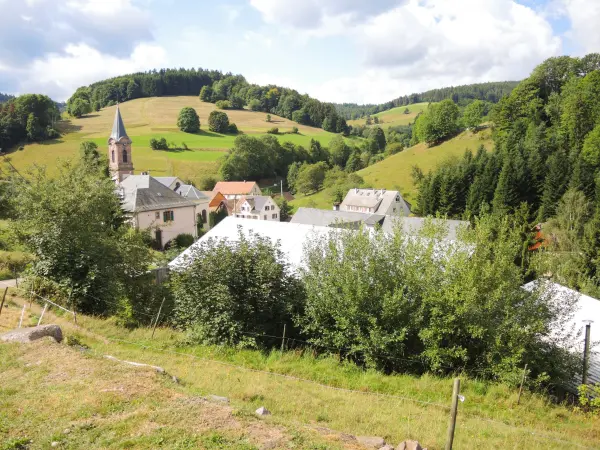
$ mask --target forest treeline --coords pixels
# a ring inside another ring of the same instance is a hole
[[[38,94],[26,94],[18,97],[13,97],[4,103],[0,103],[0,150],[7,150],[20,142],[27,140],[31,142],[54,138],[58,136],[58,132],[54,128],[54,124],[60,117],[60,112],[55,102],[47,96]]]
[[[581,58],[564,57],[550,58],[540,65],[489,113],[493,124],[494,152],[481,148],[474,154],[468,151],[462,158],[446,161],[431,173],[423,174],[415,167],[414,174],[418,187],[418,213],[424,215],[440,213],[454,218],[469,218],[490,210],[499,214],[508,214],[521,211],[532,224],[542,221],[544,233],[549,239],[547,243],[565,255],[562,267],[557,267],[552,271],[563,281],[574,287],[596,294],[600,293],[600,54],[591,54]]]
[[[0,103],[4,103],[16,97],[13,97],[15,96],[9,94],[5,94],[0,92]]]
[[[490,82],[448,87],[430,90],[420,93],[415,93],[399,97],[393,100],[380,104],[372,104],[360,105],[352,103],[334,104],[341,116],[348,120],[361,118],[394,108],[395,107],[424,102],[439,102],[443,100],[449,99],[460,106],[465,106],[475,100],[480,100],[492,103],[497,103],[503,97],[509,95],[519,82],[515,81],[506,81],[502,82]]]
[[[333,104],[321,102],[307,95],[301,95],[295,90],[274,85],[263,86],[248,83],[243,76],[211,70],[199,69],[163,69],[121,76],[101,81],[78,89],[67,102],[67,109],[70,114],[77,117],[92,111],[124,101],[145,97],[176,95],[199,95],[202,101],[211,102],[224,102],[219,105],[233,109],[247,108],[254,111],[276,114],[302,124],[323,128],[327,131],[347,134],[348,128],[345,119],[339,115]]]

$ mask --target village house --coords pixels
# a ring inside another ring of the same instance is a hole
[[[406,217],[411,214],[410,205],[402,196],[398,191],[388,191],[384,189],[361,189],[355,188],[349,190],[339,208],[340,211],[368,213],[383,215],[401,215]],[[338,209],[335,205],[333,209]]]
[[[132,148],[132,141],[127,135],[120,111],[117,105],[112,132],[108,140],[108,152],[110,173],[117,186],[117,192],[121,199],[123,209],[128,215],[133,226],[139,229],[151,229],[157,244],[160,248],[180,234],[189,234],[197,238],[197,218],[198,214],[202,215],[202,208],[208,209],[208,199],[187,198],[156,179],[147,174],[139,175],[134,175]]]
[[[256,182],[238,181],[221,181],[216,183],[213,192],[220,192],[228,200],[235,200],[239,199],[243,196],[259,196],[263,194]]]
[[[247,196],[241,198],[235,202],[233,209],[233,215],[237,217],[260,220],[275,221],[280,221],[280,208],[270,196]]]

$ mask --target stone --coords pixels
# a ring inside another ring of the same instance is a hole
[[[63,339],[62,329],[57,325],[51,324],[33,327],[16,329],[2,334],[0,336],[0,341],[26,343],[34,341],[48,336],[53,338],[55,341],[60,343]]]
[[[384,439],[380,437],[373,437],[360,436],[356,437],[357,441],[362,445],[367,448],[375,449],[379,449],[385,445],[386,444]]]
[[[51,447],[57,447],[59,446],[59,442],[55,441],[54,440],[51,444]]]
[[[385,445],[378,450],[395,450],[393,446],[388,444]]]
[[[406,440],[402,442],[396,447],[396,450],[424,450],[418,441],[412,440]]]
[[[218,403],[229,404],[229,400],[227,397],[223,397],[214,395],[209,395],[208,398],[210,400]]]
[[[271,415],[271,412],[268,410],[263,406],[259,408],[254,412],[259,416],[264,416]]]
[[[138,367],[150,368],[161,374],[166,374],[166,372],[162,367],[141,363],[131,361],[121,360],[113,356],[109,355],[104,355],[104,358],[133,366]]]
[[[63,434],[68,434],[72,431],[68,428],[64,429],[66,430],[63,430]]]

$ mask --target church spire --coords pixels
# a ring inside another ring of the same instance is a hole
[[[120,112],[119,106],[117,104],[115,116],[111,135],[109,137],[117,141],[123,137],[128,137],[125,128]]]

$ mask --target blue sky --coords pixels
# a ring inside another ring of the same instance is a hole
[[[327,101],[369,103],[383,102],[402,95],[437,87],[483,81],[522,79],[539,63],[549,57],[563,54],[578,55],[600,51],[600,0],[333,0],[226,0],[222,1],[186,0],[0,0],[3,25],[0,29],[0,92],[18,93],[35,92],[45,93],[58,100],[66,100],[77,87],[115,75],[163,67],[201,67],[243,74],[250,82],[282,84]]]

